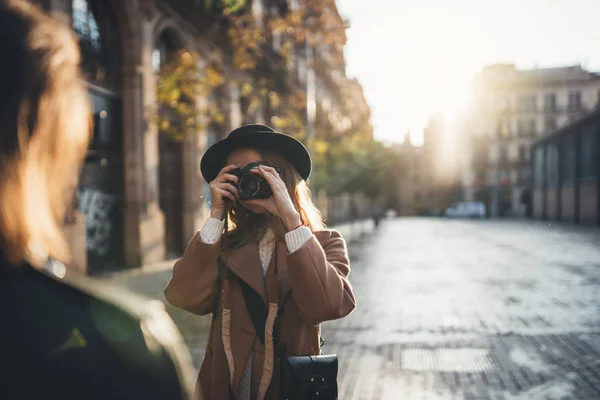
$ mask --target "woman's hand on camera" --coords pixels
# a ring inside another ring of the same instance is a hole
[[[292,229],[301,224],[301,220],[300,215],[295,208],[286,186],[281,178],[274,168],[265,165],[261,165],[251,171],[251,172],[264,177],[271,188],[273,195],[267,199],[255,199],[244,201],[249,204],[259,205],[263,207],[270,213],[281,218],[287,230]]]
[[[237,187],[233,185],[238,184],[238,177],[229,173],[239,167],[236,165],[228,165],[221,170],[219,174],[209,185],[212,204],[211,217],[222,220],[226,211],[227,202],[231,201],[235,203],[238,197]]]

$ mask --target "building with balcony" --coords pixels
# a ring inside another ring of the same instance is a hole
[[[581,117],[597,106],[600,99],[600,76],[585,70],[579,66],[526,70],[517,70],[514,65],[500,65],[487,66],[473,80],[473,107],[469,113],[463,134],[467,139],[468,155],[464,157],[462,172],[463,195],[466,200],[484,201],[493,216],[522,216],[531,215],[531,190],[532,184],[530,151],[532,142],[556,131]]]
[[[532,147],[533,191],[533,218],[552,220],[558,220],[590,225],[600,225],[600,107],[585,116],[576,120],[551,134],[535,141]]]

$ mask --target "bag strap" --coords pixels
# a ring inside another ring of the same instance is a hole
[[[217,271],[216,290],[213,297],[213,304],[212,308],[213,318],[217,317],[219,313],[218,307],[219,301],[221,294],[222,282],[224,278],[226,271],[226,265],[222,259],[218,256],[217,263]]]
[[[273,328],[273,346],[274,354],[280,365],[280,388],[284,388],[284,383],[289,374],[299,388],[300,386],[300,381],[291,364],[285,354],[287,349],[280,347],[281,316],[287,299],[282,299],[281,294],[279,276],[277,264],[278,264],[278,254],[277,241],[276,239],[274,271],[277,279],[278,299],[278,306]],[[246,306],[256,331],[257,336],[264,347],[265,342],[265,333],[266,321],[268,312],[260,295],[253,290],[246,282],[241,279],[239,280]],[[320,343],[322,347],[324,341],[320,336]],[[284,363],[288,368],[282,367]]]

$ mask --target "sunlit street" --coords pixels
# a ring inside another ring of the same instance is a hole
[[[597,295],[600,283],[600,233],[596,230],[555,224],[500,221],[466,221],[416,218],[385,220],[377,231],[350,245],[353,271],[351,279],[360,306],[346,319],[324,324],[325,352],[336,352],[340,359],[339,385],[341,399],[445,399],[449,398],[480,399],[590,399],[600,397],[600,299]],[[178,310],[170,309],[192,351],[196,366],[200,365],[203,355],[208,317],[196,317]],[[145,274],[139,273],[114,279],[139,292],[157,297],[170,275],[169,268]]]
[[[600,400],[600,0],[0,0],[0,192],[0,370],[0,399],[117,400],[121,399],[252,400],[448,400]]]

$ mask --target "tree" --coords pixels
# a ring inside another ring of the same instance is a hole
[[[206,121],[213,123],[224,123],[225,117],[221,111],[218,100],[209,102],[203,110],[199,110],[196,101],[200,96],[210,96],[214,98],[225,82],[224,76],[220,70],[216,61],[211,62],[204,68],[200,68],[198,54],[188,50],[181,50],[172,55],[171,61],[161,68],[157,76],[157,103],[154,117],[160,132],[175,140],[181,140],[202,130]]]
[[[363,193],[375,201],[393,202],[397,185],[390,172],[398,168],[394,163],[397,158],[373,139],[373,129],[370,123],[370,113],[359,84],[346,78],[333,80],[329,75],[331,71],[344,71],[343,49],[346,40],[344,23],[337,12],[334,0],[301,0],[298,8],[274,14],[270,12],[258,18],[251,12],[249,2],[242,0],[194,0],[196,9],[216,20],[226,34],[226,44],[222,47],[230,58],[233,73],[226,78],[240,89],[242,114],[251,116],[247,122],[253,121],[260,110],[270,125],[302,140],[306,140],[306,91],[291,66],[297,64],[297,56],[303,52],[307,44],[310,48],[326,46],[326,55],[315,60],[316,71],[327,78],[341,118],[351,122],[343,129],[336,128],[322,108],[318,108],[318,120],[315,127],[316,137],[311,147],[315,167],[312,179],[317,190],[325,189],[331,196],[345,192]],[[161,132],[177,139],[201,130],[203,120],[213,124],[225,121],[218,100],[226,80],[219,65],[219,57],[215,55],[214,60],[201,68],[198,55],[188,49],[181,52],[160,72],[158,82],[158,122]],[[209,99],[208,104],[200,113],[193,103],[199,95]]]

